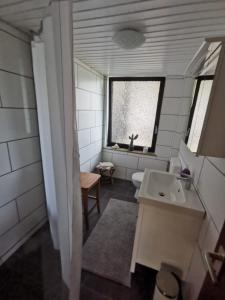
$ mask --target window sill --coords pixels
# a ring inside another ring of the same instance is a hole
[[[108,150],[110,150],[116,152],[120,152],[132,154],[138,154],[144,156],[158,157],[157,156],[155,153],[151,152],[144,153],[143,151],[136,150],[132,151],[128,151],[130,150],[124,148],[114,149],[112,147],[108,146],[109,147],[103,147],[103,149]]]

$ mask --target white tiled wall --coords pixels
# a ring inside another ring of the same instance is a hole
[[[80,152],[80,157],[81,171],[85,171],[88,172],[92,171],[101,159],[102,146],[103,134],[103,113],[104,91],[104,78],[93,70],[83,64],[77,61],[75,64],[75,76],[76,80],[75,84],[76,88],[76,112],[78,135],[78,140]]]
[[[221,230],[225,219],[225,176],[224,171],[225,159],[206,157],[196,157],[186,146],[183,142],[181,142],[179,154],[185,166],[189,167],[193,174],[195,187],[206,210],[206,215],[201,230],[197,247],[193,257],[192,263],[190,269],[189,275],[187,280],[186,297],[185,299],[196,300],[199,293],[207,270],[206,269],[204,261],[204,255],[205,251],[213,251],[215,247]]]
[[[38,131],[36,105],[33,80],[31,57],[30,44],[20,39],[20,32],[16,38],[14,29],[14,36],[5,32],[0,32],[0,37],[1,41],[0,48],[0,136],[0,262],[3,262],[46,220],[45,197],[43,182],[42,167]]]
[[[159,170],[166,171],[168,163],[169,162],[165,159],[159,159],[155,157],[150,157],[150,156],[132,153],[123,152],[115,151],[117,150],[104,149],[103,152],[103,160],[112,162],[115,165],[116,169],[115,174],[114,172],[114,177],[129,180],[131,180],[132,174],[135,172],[140,172],[147,168],[155,169]]]

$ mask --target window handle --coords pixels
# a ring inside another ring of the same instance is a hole
[[[154,129],[154,134],[158,134],[158,126],[156,125]]]

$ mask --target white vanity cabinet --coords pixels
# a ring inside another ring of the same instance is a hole
[[[131,267],[131,272],[134,272],[136,263],[158,270],[160,270],[161,263],[165,263],[175,267],[182,272],[182,279],[185,280],[189,267],[193,253],[194,248],[196,244],[204,215],[204,210],[197,195],[194,190],[184,191],[185,197],[185,203],[169,203],[169,201],[153,199],[148,198],[146,193],[143,192],[145,183],[144,182],[147,177],[145,174],[139,195],[139,207],[133,251]]]

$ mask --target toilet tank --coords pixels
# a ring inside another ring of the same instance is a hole
[[[181,172],[181,168],[182,168],[181,162],[179,157],[172,157],[171,159],[170,157],[169,166],[169,172],[175,174],[179,173],[178,174]]]

